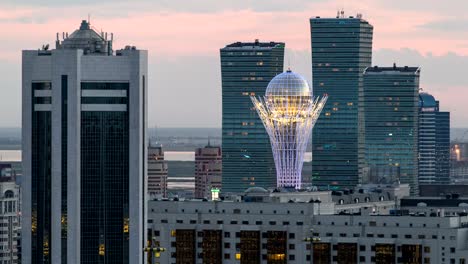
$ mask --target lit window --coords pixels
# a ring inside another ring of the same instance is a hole
[[[247,92],[242,92],[242,95],[248,96],[250,94]]]
[[[257,62],[258,67],[259,66],[262,66],[263,65],[263,61],[261,61]]]
[[[176,235],[176,230],[171,230],[171,237],[175,237]]]
[[[322,82],[318,84],[321,86],[324,86],[324,83]]]
[[[352,106],[354,104],[352,102],[348,102],[347,104],[348,106]]]
[[[334,72],[338,72],[340,70],[337,68],[333,68],[332,71]]]
[[[338,111],[338,109],[339,108],[335,107],[331,109],[334,111]]]
[[[326,112],[325,115],[326,116],[330,116],[332,114],[330,112]]]
[[[257,55],[263,55],[263,53],[261,52],[257,52]]]
[[[235,260],[240,260],[241,258],[241,254],[240,253],[236,253],[235,258],[237,259]]]

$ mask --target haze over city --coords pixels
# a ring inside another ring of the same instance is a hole
[[[375,0],[353,1],[311,1],[303,0],[281,1],[217,1],[213,0],[187,1],[97,1],[84,0],[69,1],[3,0],[0,4],[0,34],[4,36],[0,53],[0,68],[3,79],[0,102],[0,127],[19,127],[21,118],[21,50],[39,48],[46,43],[53,46],[57,32],[70,32],[78,26],[77,22],[90,16],[91,24],[95,29],[115,33],[114,47],[119,48],[130,44],[149,51],[149,126],[168,127],[221,127],[221,86],[219,49],[228,43],[239,41],[281,41],[286,43],[285,64],[311,81],[310,35],[308,19],[316,15],[333,17],[338,9],[344,9],[346,16],[360,14],[374,25],[373,65],[391,65],[394,61],[399,66],[421,66],[421,87],[441,100],[441,109],[452,112],[451,127],[466,127],[468,122],[468,106],[466,102],[468,82],[464,74],[468,66],[468,42],[466,35],[468,24],[466,17],[468,2],[463,0],[443,1],[434,0],[426,1],[383,1]]]

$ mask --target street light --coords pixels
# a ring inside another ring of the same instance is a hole
[[[151,244],[150,247],[146,247],[144,248],[144,252],[148,253],[148,264],[159,264],[159,262],[154,262],[161,256],[161,252],[165,252],[166,250],[166,248],[160,247],[159,242],[154,239],[153,239]]]
[[[321,240],[321,238],[313,235],[313,229],[310,229],[311,236],[310,237],[306,237],[302,240],[305,242],[310,242],[311,258],[311,263],[313,263],[313,246],[314,242],[320,242]]]

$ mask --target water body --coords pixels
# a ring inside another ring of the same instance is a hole
[[[165,160],[172,161],[194,161],[195,159],[195,152],[191,151],[165,151]],[[0,161],[11,161],[20,162],[21,160],[21,150],[0,150]],[[312,153],[310,152],[306,152],[304,156],[304,162],[310,162],[312,159]]]

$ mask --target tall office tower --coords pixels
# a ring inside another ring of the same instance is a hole
[[[167,187],[168,167],[168,163],[164,159],[164,152],[161,146],[149,146],[148,149],[148,185],[147,183],[148,195],[151,197],[167,197]]]
[[[222,179],[222,154],[220,146],[211,146],[208,142],[208,145],[203,148],[197,148],[195,152],[195,198],[211,198],[211,193],[212,189],[218,190],[221,189]]]
[[[394,63],[393,67],[370,67],[365,69],[363,91],[359,99],[360,122],[363,127],[362,131],[363,136],[359,138],[359,149],[361,154],[359,161],[359,170],[364,182],[378,183],[399,182],[410,185],[412,194],[418,194],[418,117],[419,83],[420,69],[416,67],[397,67]]]
[[[312,54],[312,80],[314,95],[318,97],[328,93],[328,101],[319,118],[313,130],[312,151],[312,181],[315,185],[328,188],[351,187],[361,182],[358,175],[358,96],[362,88],[362,75],[365,68],[371,65],[373,27],[359,16],[345,18],[342,11],[336,18],[322,18],[318,17],[310,19]]]
[[[306,80],[301,76],[289,70],[272,79],[267,88],[264,96],[255,97],[251,96],[252,101],[269,135],[277,173],[277,187],[281,187],[301,189],[302,185],[302,171],[304,159],[304,154],[311,135],[312,129],[324,106],[328,96],[321,98],[313,98],[311,90]]]
[[[419,93],[419,126],[418,131],[419,137],[418,141],[419,157],[418,180],[420,184],[450,184],[450,112],[439,112],[439,102],[431,95],[427,93]]]
[[[112,49],[112,34],[109,40],[106,33],[99,34],[91,28],[89,22],[82,21],[80,28],[69,35],[63,34],[64,40],[56,40],[56,49],[50,51],[47,45],[40,50],[24,50],[22,60],[22,115],[23,205],[22,256],[25,263],[142,263],[146,231],[145,209],[146,187],[146,128],[147,52],[129,46],[114,53]]]
[[[13,264],[18,263],[18,244],[19,238],[18,236],[20,228],[20,190],[15,181],[15,176],[10,164],[0,164],[0,169],[1,173],[0,178],[0,263],[6,263]]]
[[[267,132],[257,114],[249,96],[253,96],[257,94],[263,94],[270,80],[278,74],[283,72],[285,43],[276,42],[256,42],[244,43],[238,42],[228,45],[220,50],[221,58],[222,90],[222,150],[223,192],[242,192],[248,188],[255,186],[267,188],[276,186],[276,179],[275,166]]]

